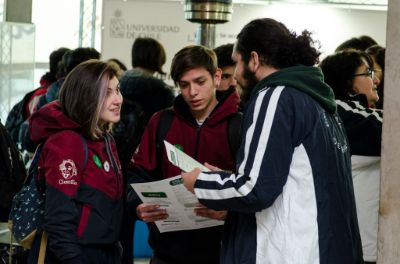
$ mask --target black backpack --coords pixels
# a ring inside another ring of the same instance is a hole
[[[235,114],[230,116],[228,120],[227,131],[228,136],[228,140],[231,152],[235,159],[236,155],[241,143],[242,134],[241,136],[242,128],[242,122],[243,116],[242,112],[238,112]],[[170,128],[173,119],[175,114],[172,108],[167,108],[161,112],[159,121],[156,132],[156,144],[158,164],[160,164],[162,155],[161,154],[163,150],[163,145],[164,145],[163,141],[166,135]]]
[[[8,214],[10,209],[13,196],[22,188],[26,175],[26,171],[19,152],[14,142],[5,127],[0,123],[0,191],[1,195],[0,204],[0,222],[6,222],[8,218]]]
[[[21,126],[27,118],[26,115],[26,108],[32,95],[36,90],[33,90],[25,95],[22,100],[15,104],[12,108],[7,117],[5,125],[13,141],[17,144],[18,148],[20,148],[20,143],[19,138],[20,128]]]
[[[40,231],[45,209],[45,184],[43,181],[39,181],[38,177],[39,171],[39,160],[42,152],[43,144],[40,144],[36,150],[25,181],[23,186],[12,199],[12,205],[9,216],[9,221],[12,225],[12,234],[17,241],[22,247],[30,249],[37,233],[37,231]],[[88,157],[88,148],[86,140],[82,135],[80,135],[84,149],[84,168],[86,168]]]

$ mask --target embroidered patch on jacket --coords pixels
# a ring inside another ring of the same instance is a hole
[[[98,168],[102,168],[102,163],[99,157],[95,154],[94,156],[93,154],[93,160],[95,164]]]
[[[110,171],[110,165],[108,161],[105,161],[103,165],[105,171],[108,172]]]
[[[70,178],[77,176],[77,169],[73,160],[69,159],[65,160],[63,160],[63,162],[59,165],[59,169],[62,175],[65,180],[61,179],[59,180],[59,184],[68,184],[77,185],[77,182]]]

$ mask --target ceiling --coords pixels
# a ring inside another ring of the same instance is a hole
[[[374,10],[387,11],[388,3],[389,0],[231,0],[235,4],[255,4],[259,5],[278,4],[303,4],[326,5],[333,5],[342,8],[359,9]],[[162,2],[181,2],[182,4],[191,0],[147,0],[145,1]],[[144,1],[142,0],[107,0],[110,1]],[[215,0],[201,0],[205,2],[209,1],[211,2]],[[399,1],[395,0],[393,1]]]
[[[387,6],[388,4],[388,0],[233,0],[233,3],[243,3],[241,4],[250,3],[258,4],[273,3],[279,3],[277,2],[286,3],[290,3],[311,4],[343,4],[358,5],[379,6]]]

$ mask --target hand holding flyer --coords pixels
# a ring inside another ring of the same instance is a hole
[[[167,156],[170,162],[181,169],[182,171],[187,172],[191,171],[196,168],[198,168],[206,172],[210,171],[209,169],[185,153],[168,142],[164,140],[164,143],[166,148]]]
[[[161,233],[175,231],[197,229],[221,225],[225,222],[223,221],[209,218],[196,215],[194,210],[198,205],[198,201],[195,195],[194,195],[185,189],[182,179],[180,175],[159,181],[143,183],[137,183],[131,185],[143,203],[150,204],[159,204],[162,208],[167,210],[168,218],[163,220],[155,221],[155,223]]]
[[[209,218],[196,215],[194,209],[197,208],[198,201],[195,195],[190,192],[184,187],[182,178],[179,175],[174,177],[158,181],[143,183],[132,184],[132,186],[144,204],[157,204],[167,211],[168,215],[168,218],[164,220],[154,221],[161,233],[173,231],[196,229],[220,225],[224,224],[224,221]],[[170,162],[185,172],[189,172],[196,168],[198,168],[204,171],[210,171],[209,169],[189,156],[179,149],[168,142],[164,140],[168,158]]]

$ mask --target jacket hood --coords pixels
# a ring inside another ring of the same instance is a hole
[[[217,105],[206,120],[207,126],[213,126],[219,123],[224,120],[229,116],[238,112],[240,102],[240,98],[233,87],[225,91],[216,91],[216,96],[218,101]],[[184,100],[180,93],[175,99],[173,108],[176,114],[181,117],[186,119],[195,124],[197,122],[192,115],[190,109],[188,105]]]
[[[42,107],[30,117],[29,122],[29,126],[30,136],[33,142],[39,143],[44,141],[52,135],[58,132],[65,130],[72,130],[80,132],[81,130],[81,126],[66,116],[62,111],[59,105],[59,100],[49,103]]]
[[[121,93],[124,99],[123,104],[128,105],[133,105],[137,107],[141,107],[139,111],[143,110],[148,117],[149,118],[156,112],[166,107],[171,106],[175,97],[172,88],[170,87],[161,80],[151,76],[142,75],[138,76],[131,74],[125,74],[120,80]]]
[[[292,67],[284,68],[268,76],[259,82],[252,91],[251,97],[255,96],[260,90],[266,87],[277,86],[281,85],[295,88],[309,95],[314,99],[325,109],[329,112],[332,113],[336,112],[336,104],[334,94],[329,85],[324,82],[324,78],[320,68],[307,66],[294,66]]]

